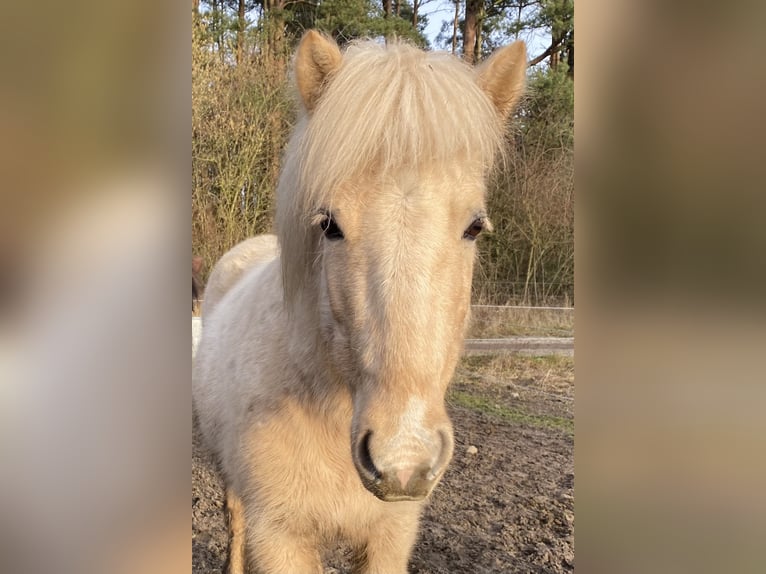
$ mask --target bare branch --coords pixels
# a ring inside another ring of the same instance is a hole
[[[535,66],[553,53],[562,46],[564,38],[562,38],[555,42],[550,46],[541,54],[528,62],[528,67]]]

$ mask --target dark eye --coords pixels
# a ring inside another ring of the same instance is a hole
[[[475,219],[471,224],[465,231],[463,235],[463,239],[475,240],[478,235],[483,231],[485,226],[483,219]]]
[[[344,234],[331,215],[327,214],[324,219],[320,222],[320,226],[326,238],[331,241],[340,240],[344,238]]]

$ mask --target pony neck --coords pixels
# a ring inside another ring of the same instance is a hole
[[[313,281],[292,299],[286,310],[287,350],[290,366],[298,371],[298,381],[296,391],[302,394],[306,393],[314,400],[326,401],[330,399],[347,400],[349,394],[347,385],[342,381],[333,365],[327,342],[321,333],[319,307],[319,288]]]

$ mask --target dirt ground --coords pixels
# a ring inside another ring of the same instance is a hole
[[[414,574],[560,573],[574,571],[574,460],[574,381],[573,358],[561,357],[531,358],[501,353],[490,355],[471,355],[463,358],[448,395],[449,412],[454,425],[456,445],[453,461],[430,499],[421,521],[420,536],[410,562],[409,571]],[[192,556],[194,574],[221,573],[227,546],[221,482],[201,447],[195,430],[192,469]],[[330,555],[326,574],[341,574],[349,570],[342,548]],[[476,446],[476,454],[467,453],[468,446]]]

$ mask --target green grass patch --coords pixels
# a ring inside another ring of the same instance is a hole
[[[448,397],[448,401],[453,404],[488,414],[507,422],[526,425],[534,427],[559,430],[571,435],[574,435],[574,421],[567,418],[543,415],[534,415],[500,405],[486,398],[463,391],[453,390]]]

